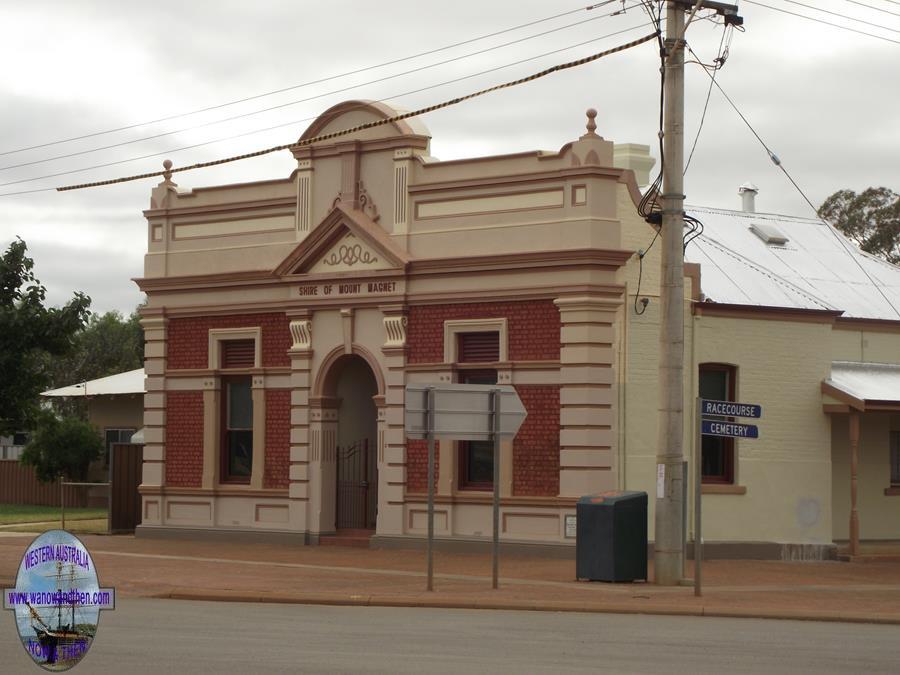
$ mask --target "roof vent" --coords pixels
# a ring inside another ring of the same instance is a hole
[[[742,209],[744,212],[753,213],[755,212],[755,197],[759,190],[756,186],[749,182],[741,185],[738,190],[739,195],[742,197]]]
[[[753,223],[749,229],[766,244],[782,246],[788,242],[788,237],[776,227],[772,225],[759,223]]]

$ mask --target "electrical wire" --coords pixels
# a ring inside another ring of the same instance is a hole
[[[659,127],[658,132],[658,143],[660,158],[660,167],[657,175],[642,197],[638,205],[638,212],[656,231],[647,248],[638,252],[639,273],[634,298],[634,313],[639,316],[646,312],[647,303],[642,303],[638,308],[642,277],[643,259],[649,253],[661,232],[661,208],[658,203],[658,199],[663,179],[665,167],[665,157],[663,140],[664,118],[666,49],[662,36],[661,22],[662,22],[661,2],[657,2],[655,9],[650,0],[644,0],[642,4],[656,30],[660,63]]]
[[[856,18],[848,15],[813,6],[794,0],[781,0],[784,2],[827,14],[867,25],[896,33],[900,33],[900,30],[865,20]]]
[[[745,3],[762,7],[775,11],[787,14],[837,28],[891,43],[900,44],[900,41],[870,33],[820,19],[808,16],[780,8],[771,6],[755,0],[743,0]]]
[[[391,80],[483,54],[597,20],[609,17],[619,12],[613,12],[527,36],[504,43],[408,70],[361,83],[348,86],[300,99],[186,127],[98,147],[0,167],[0,171],[36,165],[52,161],[84,155],[178,134],[246,118],[356,89]],[[639,3],[634,3],[627,8],[637,7]]]
[[[123,126],[6,151],[0,152],[1,156],[99,136],[190,116],[219,109],[332,80],[346,77],[412,60],[511,32],[583,11],[589,11],[612,3],[617,0],[606,0],[600,2],[524,23],[511,27],[422,52],[339,74],[318,79],[202,108]]]
[[[82,184],[57,187],[56,191],[67,191],[115,184],[147,178],[162,176],[168,178],[172,173],[192,170],[214,166],[260,156],[283,150],[309,146],[316,143],[418,116],[454,105],[496,91],[520,85],[560,71],[580,66],[639,45],[658,37],[659,30],[640,38],[576,60],[556,65],[525,77],[497,85],[409,112],[358,125],[338,131],[324,134],[290,143],[271,147],[235,156],[174,168]]]
[[[848,253],[853,260],[875,288],[893,310],[900,318],[900,311],[882,290],[868,272],[859,261],[855,253],[847,247],[846,243],[843,239],[835,230],[834,226],[819,216],[818,211],[806,194],[783,165],[781,161],[768,146],[759,135],[736,105],[726,93],[717,81],[715,85],[764,148],[775,165],[779,167],[800,195],[810,207],[818,219],[825,223]],[[689,45],[688,48],[695,57],[699,59]],[[704,69],[711,78],[711,74]]]
[[[83,172],[171,154],[187,150],[236,139],[289,126],[293,126],[316,119],[317,115],[306,118],[216,139],[144,155],[40,176],[0,183],[0,187],[14,185]],[[379,99],[377,102],[383,102],[437,88],[501,70],[571,49],[606,39],[641,28],[645,24],[641,24],[585,41],[475,73]],[[50,188],[2,193],[0,197],[55,190],[55,188]],[[362,104],[359,109],[366,107]]]
[[[845,0],[852,4],[867,8],[871,10],[885,13],[891,15],[895,16],[900,17],[900,13],[895,12],[863,3],[856,0]],[[899,5],[900,3],[894,3]]]
[[[713,76],[707,92],[699,125],[686,163],[683,170],[683,175],[686,175],[699,140],[705,120],[712,91],[717,73],[724,65],[729,55],[731,36],[734,31],[730,31],[730,27],[726,26],[721,38],[719,47],[717,51],[717,56],[714,60],[713,65]],[[729,45],[724,47],[726,39],[728,35]],[[697,61],[704,69],[709,67]]]

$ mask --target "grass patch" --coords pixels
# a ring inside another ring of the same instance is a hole
[[[31,505],[9,504],[0,504],[0,525],[22,523],[26,523],[56,520],[60,519],[60,507]],[[81,520],[106,519],[107,512],[106,508],[100,508],[92,507],[84,508],[66,507],[66,520],[68,525],[69,520],[76,521]]]
[[[108,532],[108,521],[105,514],[102,518],[98,518],[86,520],[78,520],[70,521],[67,512],[66,523],[66,530],[75,534],[104,534]],[[57,529],[61,529],[61,522],[58,518],[55,522],[49,522],[45,524],[37,525],[26,523],[3,528],[2,532],[24,532],[28,533],[32,532],[39,533],[50,530]]]

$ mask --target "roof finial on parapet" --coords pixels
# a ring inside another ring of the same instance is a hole
[[[593,108],[588,108],[586,113],[588,120],[586,126],[587,131],[587,135],[592,136],[596,136],[595,131],[597,127],[595,120],[597,114],[597,110]]]
[[[172,175],[172,171],[171,171],[173,164],[171,160],[167,159],[163,161],[164,174],[163,175],[165,182],[170,182]]]

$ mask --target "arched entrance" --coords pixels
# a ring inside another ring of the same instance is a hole
[[[345,354],[336,359],[329,369],[325,387],[337,402],[337,430],[335,442],[335,529],[375,529],[378,499],[377,454],[378,431],[377,408],[374,399],[379,393],[377,380],[370,366],[364,358],[355,354]]]

